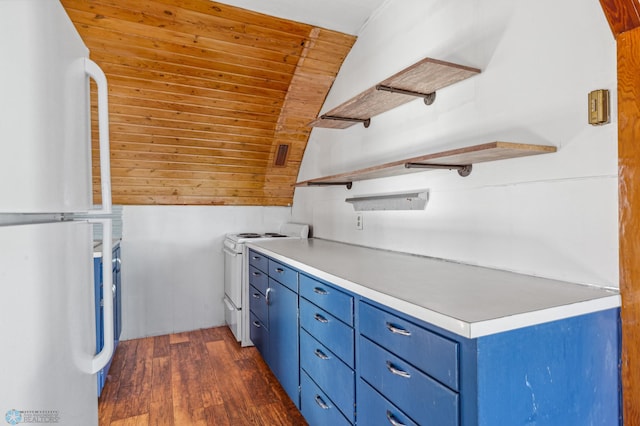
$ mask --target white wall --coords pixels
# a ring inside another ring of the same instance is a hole
[[[323,107],[324,112],[426,56],[481,68],[482,74],[438,92],[435,104],[426,108],[420,99],[373,118],[369,130],[359,124],[346,130],[313,129],[300,171],[300,180],[333,174],[436,151],[494,141],[544,144],[558,146],[557,154],[474,165],[473,173],[465,179],[450,171],[429,171],[406,176],[356,182],[350,192],[343,187],[297,188],[294,200],[294,221],[313,223],[315,236],[324,238],[442,258],[600,286],[618,286],[616,61],[614,40],[598,1],[574,0],[482,0],[391,0],[367,25],[348,56]],[[424,212],[364,212],[364,231],[355,230],[355,212],[344,200],[349,196],[428,188],[432,196]],[[587,93],[598,88],[610,89],[613,117],[610,125],[594,127],[587,124]]]
[[[277,231],[282,223],[290,221],[290,208],[281,207],[169,206],[125,206],[123,212],[122,266],[123,294],[123,339],[129,339],[216,326],[224,324],[223,285],[224,260],[222,252],[222,245],[225,234],[233,232],[262,232]]]

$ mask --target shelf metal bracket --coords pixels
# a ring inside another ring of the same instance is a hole
[[[350,122],[358,122],[363,123],[364,127],[367,128],[371,125],[370,124],[371,118],[365,119],[346,117],[327,115],[325,114],[320,117],[321,119],[332,120]]]
[[[397,88],[380,84],[376,85],[376,90],[383,91],[411,96],[417,97],[421,97],[426,105],[432,105],[436,98],[436,92],[424,93],[402,89]]]
[[[308,181],[307,186],[340,186],[344,185],[349,191],[352,187],[352,184],[354,184],[350,181],[346,181],[344,182],[309,182]]]
[[[463,177],[469,176],[472,170],[472,164],[462,165],[447,165],[437,164],[419,163],[405,162],[405,168],[410,169],[414,168],[431,169],[440,169],[457,170],[458,174]]]

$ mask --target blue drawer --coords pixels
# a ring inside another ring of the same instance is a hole
[[[364,380],[359,380],[357,391],[358,423],[363,425],[372,426],[388,426],[393,424],[411,426],[418,426],[401,411],[370,386]]]
[[[300,295],[333,315],[350,326],[353,326],[353,297],[329,285],[323,283],[301,273],[300,278]]]
[[[298,293],[298,273],[296,270],[282,264],[273,260],[269,259],[269,268],[268,270],[270,278],[274,279],[289,288],[294,292]]]
[[[334,403],[348,420],[354,422],[355,398],[355,376],[353,370],[351,369],[326,347],[317,341],[306,332],[300,329],[300,364],[302,368]]]
[[[323,344],[343,361],[352,368],[354,368],[354,333],[353,329],[324,310],[316,306],[303,298],[300,298],[300,323],[303,328],[317,340]]]
[[[401,359],[393,355],[364,337],[360,337],[360,346],[359,369],[361,377],[393,404],[419,424],[432,424],[440,426],[457,426],[459,422],[459,397],[457,393],[444,386]]]
[[[350,423],[333,404],[327,396],[309,377],[306,373],[302,372],[301,377],[301,413],[310,425],[319,426],[349,426]]]
[[[459,390],[458,343],[450,340],[414,324],[397,316],[372,306],[361,301],[359,306],[360,328],[360,333],[431,376],[454,390]]]
[[[249,284],[255,287],[259,291],[263,294],[266,294],[266,290],[268,286],[268,276],[266,272],[264,272],[253,266],[249,266]]]
[[[260,253],[250,250],[249,253],[249,265],[253,266],[258,269],[264,272],[268,272],[268,258]]]
[[[250,315],[250,339],[261,354],[267,365],[270,361],[269,344],[269,333],[267,329],[252,312]]]
[[[255,315],[264,326],[268,326],[268,307],[265,296],[261,293],[254,287],[250,285],[249,290],[249,299],[250,309],[251,313]]]

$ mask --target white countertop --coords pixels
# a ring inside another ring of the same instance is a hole
[[[467,338],[473,338],[621,306],[621,299],[617,291],[442,260],[357,246],[319,239],[271,240],[248,243],[247,246],[310,274],[342,287],[350,291]]]
[[[102,257],[102,240],[96,240],[98,241],[93,241],[93,258]],[[112,242],[112,248],[116,248],[114,247],[122,241],[119,239],[113,239]]]

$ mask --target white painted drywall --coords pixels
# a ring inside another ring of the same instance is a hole
[[[574,0],[555,1],[493,0],[392,0],[369,21],[341,69],[322,111],[328,110],[425,56],[481,68],[482,74],[438,92],[435,104],[426,108],[420,99],[373,118],[370,129],[358,125],[345,130],[313,129],[298,180],[334,174],[435,151],[494,141],[546,144],[559,147],[557,154],[474,165],[473,173],[465,179],[450,171],[435,171],[356,183],[349,192],[343,187],[295,189],[293,220],[312,223],[317,237],[443,258],[559,279],[602,286],[618,287],[616,58],[614,40],[598,1]],[[428,188],[431,196],[425,212],[363,212],[364,230],[355,230],[355,211],[343,199],[354,196]],[[613,112],[612,123],[598,128],[587,124],[587,94],[593,89],[610,89]]]
[[[376,11],[386,0],[333,0],[311,1],[289,0],[224,0],[220,2],[223,3],[255,11],[262,13],[308,24],[349,34],[357,34],[367,21],[370,15]]]
[[[224,271],[224,261],[222,245],[225,234],[233,232],[262,232],[277,231],[281,224],[290,221],[291,208],[282,207],[173,206],[125,206],[123,210],[122,267],[123,339],[129,339],[223,325],[224,321]]]

